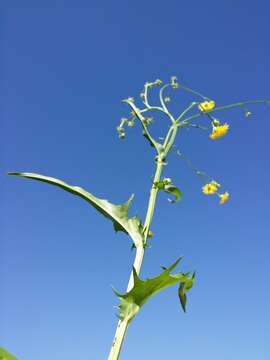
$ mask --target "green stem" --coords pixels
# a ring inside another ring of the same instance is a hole
[[[182,89],[195,95],[200,97],[205,100],[211,100],[207,97],[206,97],[200,93],[188,87],[181,85],[180,86],[180,90],[182,87]]]
[[[173,126],[171,126],[168,132],[164,141],[163,145],[162,145],[164,149],[165,149],[167,145],[170,138],[171,134],[173,130]]]
[[[143,232],[144,234],[144,242],[146,242],[148,235],[149,229],[152,221],[155,205],[156,197],[158,192],[158,188],[154,185],[158,182],[159,182],[164,164],[163,160],[164,159],[159,156],[157,159],[157,163],[156,170],[152,186],[151,188],[149,200],[147,212],[145,220]]]
[[[164,85],[160,90],[159,95],[160,102],[162,106],[162,107],[166,113],[169,113],[168,109],[166,105],[163,97],[163,93],[166,88],[170,86],[170,84],[168,84]]]
[[[177,124],[192,108],[193,108],[200,103],[196,102],[192,102],[179,116],[176,120]]]
[[[157,152],[158,153],[159,153],[159,149],[158,144],[155,140],[151,135],[145,123],[145,119],[144,118],[142,114],[141,116],[141,110],[137,108],[135,104],[134,103],[127,100],[125,102],[129,104],[129,105],[132,109],[136,115],[137,117],[141,122],[143,128],[145,132],[146,135],[147,133],[148,138],[151,143],[155,148]]]
[[[268,100],[255,100],[253,101],[248,101],[236,103],[224,106],[217,107],[212,110],[207,112],[208,113],[201,112],[197,114],[191,116],[185,119],[180,122],[178,122],[178,127],[180,127],[184,124],[186,124],[190,122],[190,121],[198,118],[201,117],[206,114],[210,114],[215,112],[227,109],[229,109],[237,107],[242,107],[249,104],[255,104],[262,103],[266,104],[270,101]]]
[[[165,147],[164,153],[164,157],[165,159],[171,149],[173,145],[177,134],[178,128],[178,126],[176,122],[171,128],[172,128],[172,132],[170,136],[169,141],[167,141],[167,143]]]
[[[133,266],[139,276],[142,263],[144,256],[144,246],[147,240],[148,233],[152,220],[154,212],[156,197],[157,197],[158,189],[154,184],[160,181],[162,170],[164,165],[162,157],[158,156],[156,170],[152,186],[150,192],[148,207],[145,220],[143,233],[144,235],[143,243],[139,246],[136,247],[136,254]],[[126,319],[122,319],[124,320],[119,320],[111,349],[108,360],[118,360],[120,355],[121,350],[127,329],[131,321]],[[127,289],[127,292],[131,290],[133,286],[133,273],[131,272],[129,281]]]

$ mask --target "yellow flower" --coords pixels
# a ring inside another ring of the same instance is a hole
[[[205,112],[211,111],[215,106],[215,102],[211,100],[212,101],[206,101],[199,104],[198,107],[200,111]]]
[[[226,122],[225,124],[216,126],[213,126],[213,128],[212,132],[209,136],[210,138],[214,140],[219,138],[223,136],[227,133],[229,129],[229,126]]]
[[[205,184],[202,188],[202,192],[207,195],[215,194],[217,191],[219,186],[220,185],[213,181],[210,183]]]
[[[222,194],[219,194],[220,200],[220,204],[224,204],[227,200],[228,202],[229,197],[229,193],[227,192],[226,192]]]

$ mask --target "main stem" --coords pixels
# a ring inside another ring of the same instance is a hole
[[[143,243],[136,247],[136,254],[133,266],[139,276],[142,263],[144,256],[144,247],[152,220],[154,212],[156,197],[157,197],[158,189],[155,185],[156,182],[159,182],[164,164],[162,156],[158,156],[157,161],[156,170],[152,186],[151,188],[147,211],[145,220],[143,232],[144,236]],[[130,320],[124,319],[119,321],[116,330],[114,339],[112,345],[108,360],[118,360],[120,355],[121,348],[124,340],[127,329],[130,323]],[[131,290],[134,284],[133,279],[133,272],[131,272],[127,288],[127,292]]]

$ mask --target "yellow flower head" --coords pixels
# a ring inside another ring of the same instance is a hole
[[[226,192],[222,194],[219,194],[220,200],[220,204],[224,204],[227,200],[228,202],[229,197],[229,193],[227,192]]]
[[[219,187],[219,184],[213,181],[212,182],[205,184],[202,188],[202,192],[207,195],[211,195],[216,193]]]
[[[227,133],[229,129],[229,125],[226,123],[222,124],[224,125],[213,126],[213,128],[212,132],[209,136],[210,138],[214,140],[219,138],[223,136]]]
[[[205,112],[211,111],[215,106],[215,102],[211,100],[212,101],[206,101],[199,104],[198,107],[200,111]]]

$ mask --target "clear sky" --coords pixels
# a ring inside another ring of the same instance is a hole
[[[130,250],[130,240],[123,234],[115,234],[110,223],[82,200],[46,184],[4,176],[9,171],[37,172],[62,179],[72,184],[82,186],[97,196],[106,198],[115,203],[124,203],[131,193],[135,193],[131,214],[145,215],[148,194],[154,169],[154,153],[141,135],[139,124],[128,132],[125,142],[118,139],[115,129],[121,116],[128,115],[128,110],[121,100],[129,96],[137,97],[146,81],[177,75],[180,81],[214,99],[219,106],[240,100],[269,98],[270,71],[269,31],[270,5],[268,0],[200,1],[125,1],[93,0],[16,1],[10,0],[1,2],[1,89],[3,104],[1,111],[1,212],[0,275],[1,279],[0,312],[0,344],[22,360],[87,360],[107,359],[117,320],[116,311],[117,299],[111,289],[111,284],[120,291],[125,290],[134,254]],[[231,200],[221,207],[216,198],[206,197],[201,192],[202,183],[173,152],[169,158],[164,174],[172,179],[183,191],[183,201],[177,204],[170,204],[165,194],[160,194],[152,228],[155,235],[147,252],[141,274],[143,278],[158,275],[161,265],[169,265],[180,255],[185,256],[178,270],[197,270],[196,284],[188,295],[188,310],[185,315],[180,308],[176,286],[157,295],[148,302],[129,328],[121,359],[126,360],[149,359],[221,360],[242,359],[270,359],[269,335],[270,271],[269,190],[270,178],[269,151],[270,113],[264,105],[249,106],[252,116],[246,119],[242,110],[219,113],[220,118],[230,124],[228,136],[212,142],[206,132],[191,129],[179,135],[176,144],[199,169],[208,172],[230,192]],[[178,91],[174,97],[173,111],[180,111],[191,100]],[[163,118],[155,121],[155,132],[162,137],[164,131]]]

